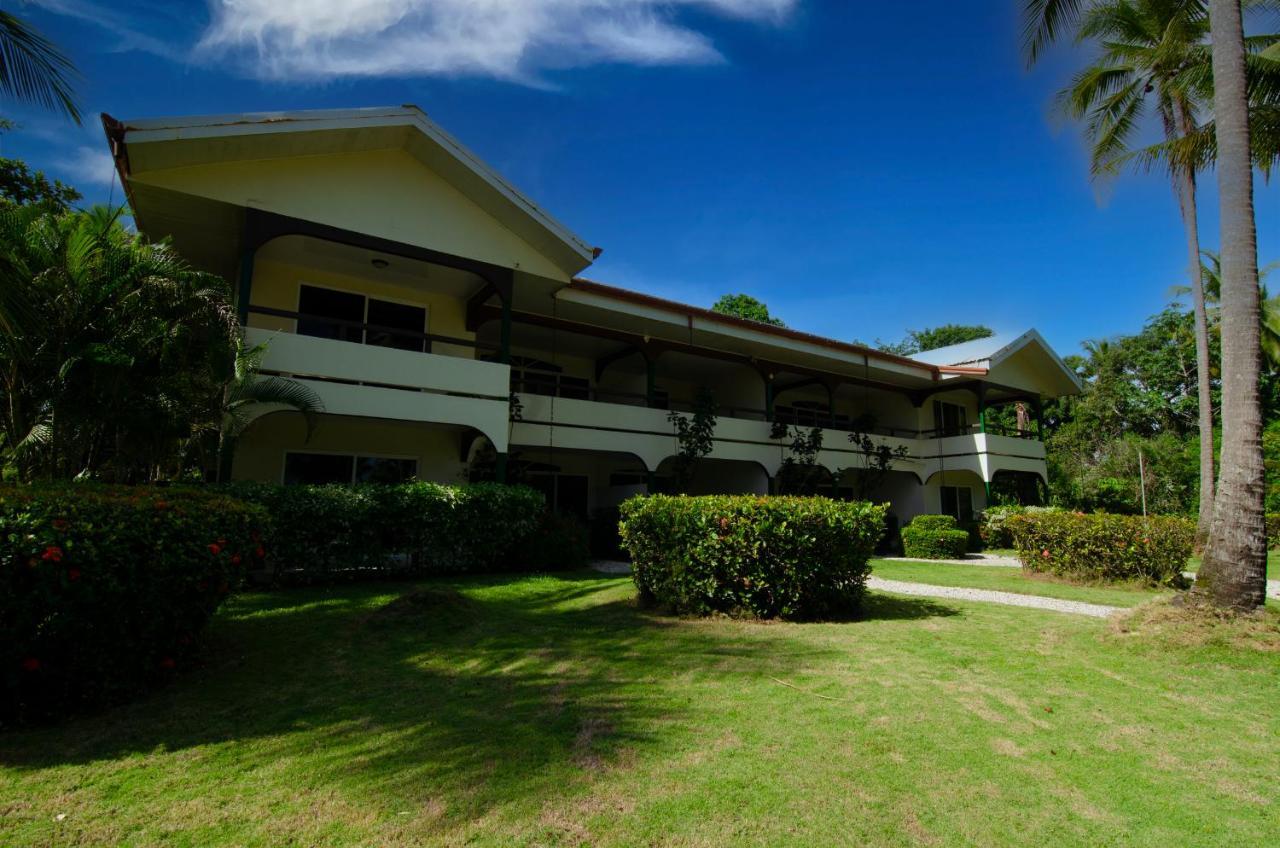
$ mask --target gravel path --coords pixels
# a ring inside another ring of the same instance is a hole
[[[1104,618],[1124,609],[1119,607],[999,591],[954,587],[939,586],[884,579],[871,576],[867,578],[867,588],[907,595],[977,601],[1032,608]]]
[[[602,560],[596,560],[590,563],[590,567],[595,570],[606,574],[619,575],[631,574],[631,566],[629,562],[622,561]]]
[[[1020,568],[1021,564],[1016,558],[980,553],[968,554],[964,559],[915,559],[904,557],[876,557],[885,561],[896,562],[927,563],[936,563],[962,565],[1007,567]]]

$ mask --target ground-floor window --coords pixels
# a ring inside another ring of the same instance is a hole
[[[330,453],[288,452],[285,458],[284,484],[304,484],[401,483],[415,479],[417,475],[417,460],[410,458],[384,457]]]
[[[941,486],[941,513],[953,516],[960,522],[965,523],[972,521],[974,516],[973,501],[973,492],[971,488],[967,487]]]
[[[586,523],[588,516],[588,478],[584,475],[533,472],[527,475],[526,484],[544,494],[548,508],[557,513],[576,516]]]

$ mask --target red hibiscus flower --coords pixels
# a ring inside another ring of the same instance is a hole
[[[171,670],[175,668],[176,664],[173,658],[169,657],[164,657],[159,662],[159,667],[166,670]]]
[[[46,561],[59,562],[62,560],[63,552],[61,548],[54,545],[46,547],[46,548],[42,555],[42,559]]]
[[[1042,557],[1047,558],[1051,555],[1048,549],[1044,549],[1043,551],[1042,549]]]
[[[168,509],[169,505],[167,501],[161,500],[157,500],[154,504],[155,509],[162,511]]]
[[[59,518],[52,521],[52,526],[59,531],[64,530],[69,526],[69,522],[63,518]]]
[[[259,545],[255,550],[255,554],[257,558],[261,559],[265,558],[265,550],[263,546]]]
[[[221,551],[221,546],[216,543],[211,543],[208,545],[208,549],[212,555],[217,556]]]
[[[241,557],[239,554],[235,554],[231,557],[230,561],[232,565],[239,565],[241,562]]]
[[[73,582],[79,580],[82,573],[80,569],[73,567],[68,569],[67,574],[68,580]]]
[[[37,658],[29,657],[23,660],[21,664],[22,670],[26,672],[35,672],[39,670],[41,666],[40,662]]]

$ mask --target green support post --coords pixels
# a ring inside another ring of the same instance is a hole
[[[500,362],[504,364],[510,364],[511,329],[512,323],[512,311],[511,296],[500,294],[501,306],[500,331]]]
[[[765,403],[766,421],[771,422],[774,420],[774,386],[772,377],[766,377],[765,382]]]
[[[977,391],[977,396],[979,420],[979,425],[980,433],[986,434],[986,418],[987,406],[985,402],[985,386],[980,385]]]
[[[255,253],[254,249],[246,248],[242,252],[236,305],[239,323],[242,327],[247,325],[252,287]]]

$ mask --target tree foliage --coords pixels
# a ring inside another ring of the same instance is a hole
[[[908,330],[905,338],[899,342],[885,342],[878,339],[875,346],[887,352],[903,356],[909,356],[924,352],[993,336],[994,332],[991,328],[981,325],[945,324],[937,327],[914,330]]]
[[[766,304],[751,296],[743,293],[737,294],[724,294],[712,307],[712,311],[745,319],[781,327],[786,327],[785,323],[780,319],[771,315]]]

